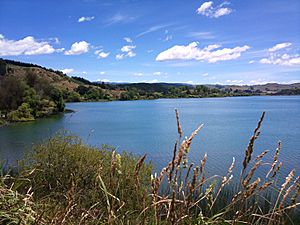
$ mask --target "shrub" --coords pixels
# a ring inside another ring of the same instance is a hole
[[[7,114],[9,115],[7,116],[9,121],[18,122],[26,121],[30,121],[34,120],[34,118],[31,113],[32,111],[28,103],[22,103],[21,106],[18,107],[18,109]]]
[[[141,202],[145,201],[145,193],[149,193],[150,185],[151,165],[147,164],[141,164],[139,170],[136,172],[136,165],[139,159],[125,152],[118,155],[112,147],[104,146],[100,149],[84,145],[79,138],[70,136],[57,135],[44,144],[38,145],[33,148],[33,153],[20,166],[20,173],[19,177],[25,178],[31,182],[21,185],[26,191],[30,186],[34,192],[34,198],[41,204],[45,206],[43,210],[49,219],[56,218],[59,224],[67,211],[72,210],[67,220],[71,223],[78,220],[79,216],[85,217],[90,220],[107,221],[111,220],[116,213],[124,218],[132,220],[144,207]],[[107,207],[108,201],[110,205],[109,212]]]

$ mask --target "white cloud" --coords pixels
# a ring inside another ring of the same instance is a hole
[[[209,2],[205,2],[197,9],[197,13],[211,18],[217,18],[226,15],[230,14],[233,10],[232,9],[227,7],[223,7],[224,5],[228,5],[231,3],[227,2],[226,3],[226,4],[223,3],[217,6],[218,7],[213,7],[213,2],[211,1],[207,1]]]
[[[74,72],[74,69],[70,68],[69,69],[65,69],[61,70],[64,74],[70,74]]]
[[[117,60],[121,60],[126,56],[123,54],[117,54],[116,57]]]
[[[251,60],[247,63],[252,64],[256,61],[252,60]]]
[[[93,53],[97,55],[97,57],[101,59],[104,58],[108,57],[110,54],[110,52],[105,52],[101,49],[102,50],[97,50]]]
[[[152,74],[157,76],[162,75],[162,72],[156,71],[158,72],[155,72]]]
[[[148,81],[148,83],[156,83],[160,82],[156,79],[155,79]]]
[[[35,37],[29,36],[19,40],[13,40],[5,39],[5,38],[1,33],[0,35],[0,56],[8,56],[29,55],[33,55],[50,54],[55,52],[59,50],[56,49],[47,42],[45,41],[38,41],[33,38]]]
[[[133,42],[132,39],[131,39],[128,37],[124,37],[124,40],[129,43],[132,43]]]
[[[182,83],[190,84],[194,84],[194,81],[190,80],[191,81],[186,81]]]
[[[280,43],[278,44],[277,44],[271,48],[268,49],[269,52],[274,52],[279,50],[282,49],[286,48],[292,45],[291,43]]]
[[[230,8],[220,8],[218,9],[217,9],[214,15],[214,17],[218,18],[218,17],[230,14],[232,11]]]
[[[143,76],[143,73],[139,72],[140,73],[133,73],[134,76]]]
[[[271,48],[267,49],[269,53],[267,57],[260,59],[259,63],[260,62],[262,64],[277,65],[286,66],[296,66],[300,65],[300,57],[298,54],[292,55],[287,53],[283,53],[280,50],[286,49],[288,47],[292,45],[293,44],[286,42],[288,43],[281,43],[276,45]]]
[[[234,84],[243,84],[246,82],[243,80],[226,80],[227,83]]]
[[[212,9],[213,2],[211,1],[207,2],[204,2],[197,10],[198,15],[199,14],[203,14],[207,12],[211,7]]]
[[[100,74],[103,75],[107,73],[105,71],[101,71]]]
[[[255,80],[252,80],[251,79],[250,84],[255,85],[260,85],[270,83],[276,83],[276,81],[273,81],[267,80],[263,78],[259,78]]]
[[[88,52],[89,48],[89,46],[90,44],[85,41],[79,41],[81,42],[77,42],[73,43],[70,50],[64,52],[66,53],[63,54],[68,55],[78,55]]]
[[[263,64],[279,65],[286,66],[296,66],[300,65],[300,56],[298,55],[294,55],[285,54],[281,55],[272,55],[267,58],[264,58],[260,60],[260,63]]]
[[[198,48],[198,42],[193,42],[186,46],[182,45],[176,45],[158,54],[156,61],[180,60],[193,60],[206,61],[210,63],[214,63],[220,61],[230,60],[239,58],[241,55],[241,53],[249,49],[250,47],[246,45],[241,47],[218,49],[222,46],[216,44],[212,45],[208,45],[208,46],[202,49]]]
[[[96,18],[93,16],[90,17],[80,17],[78,20],[78,22],[87,22],[92,20]]]
[[[121,50],[123,52],[129,52],[136,48],[136,46],[130,45],[126,45],[122,47]]]
[[[108,79],[97,79],[98,82],[104,82],[107,83],[111,81]]]
[[[205,77],[209,76],[209,73],[206,73],[202,74],[203,77]]]
[[[136,54],[133,50],[137,47],[133,45],[126,45],[122,47],[121,50],[122,53],[116,55],[116,59],[119,60],[121,60],[127,57],[131,57],[129,58],[136,56]]]

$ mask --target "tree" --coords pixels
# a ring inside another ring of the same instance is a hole
[[[52,100],[53,100],[56,105],[57,111],[62,112],[64,111],[65,105],[62,95],[62,94],[61,90],[54,88],[51,91],[50,96]]]
[[[23,98],[25,93],[25,90],[27,85],[22,81],[16,78],[8,76],[9,77],[4,77],[4,79],[0,81],[0,109],[4,110],[9,111],[17,109],[19,105],[23,102]]]
[[[6,74],[7,72],[7,65],[5,61],[1,59],[0,60],[0,76],[2,76]]]

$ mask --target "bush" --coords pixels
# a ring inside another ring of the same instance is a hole
[[[7,116],[9,121],[16,122],[30,121],[34,120],[34,118],[31,113],[32,111],[28,103],[22,103],[22,105],[18,107],[18,109],[7,114],[9,115]]]
[[[60,221],[67,211],[73,209],[68,218],[69,223],[78,222],[79,215],[85,215],[89,220],[94,219],[100,221],[110,221],[113,211],[124,218],[132,220],[144,208],[142,203],[146,198],[145,193],[149,193],[150,185],[151,165],[147,164],[140,165],[140,169],[136,170],[137,158],[128,153],[116,154],[114,149],[105,145],[100,149],[84,145],[80,139],[76,137],[58,135],[49,140],[47,143],[35,146],[32,153],[27,158],[19,168],[19,177],[25,178],[31,182],[22,185],[22,189],[27,190],[30,186],[34,192],[34,198],[41,204],[45,206],[46,215],[51,219],[55,218]],[[108,201],[110,206],[109,212],[107,209]],[[126,208],[121,206],[126,203]]]

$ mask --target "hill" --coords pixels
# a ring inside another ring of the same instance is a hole
[[[247,85],[240,86],[236,85],[194,85],[178,83],[115,83],[93,82],[80,77],[70,77],[60,71],[47,68],[38,65],[10,60],[0,59],[0,122],[4,120],[15,121],[27,121],[64,111],[64,102],[93,101],[130,100],[168,98],[194,98],[211,97],[234,96],[263,95],[291,95],[300,94],[300,83],[290,84],[279,84],[273,83],[262,85],[255,85],[251,86]]]

